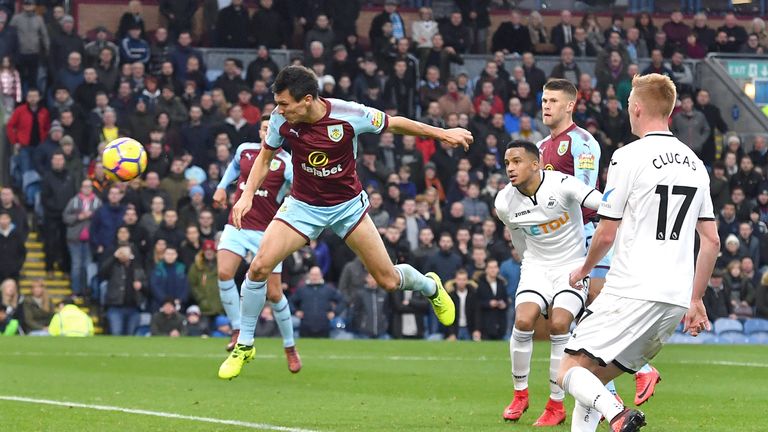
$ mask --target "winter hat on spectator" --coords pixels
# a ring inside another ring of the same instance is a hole
[[[731,234],[726,238],[725,243],[727,245],[730,243],[736,243],[737,246],[740,245],[740,242],[738,238],[735,234]]]
[[[186,310],[186,315],[196,314],[197,316],[201,315],[201,311],[198,305],[190,305]]]
[[[74,18],[70,15],[64,15],[61,19],[60,21],[62,24],[66,22],[73,23],[74,23]]]
[[[201,186],[197,185],[196,185],[191,188],[190,187],[189,196],[191,199],[195,194],[199,194],[204,196],[205,193],[203,188]]]
[[[204,183],[207,179],[207,175],[205,171],[200,167],[193,165],[186,169],[184,175],[186,180],[191,181],[198,185]]]
[[[59,142],[60,146],[69,145],[74,145],[74,141],[72,137],[68,135],[64,135],[60,140]]]
[[[214,240],[209,239],[204,241],[202,245],[202,249],[203,251],[210,250],[216,250],[216,245]]]
[[[334,77],[331,75],[324,75],[320,80],[322,85],[330,84],[335,86],[336,83]]]
[[[436,170],[436,164],[433,162],[427,162],[425,165],[425,170],[429,169]]]
[[[346,47],[342,44],[338,44],[334,46],[332,50],[333,52],[346,51]]]
[[[598,123],[595,119],[590,117],[590,118],[587,119],[585,123],[585,128],[587,128],[591,125],[597,128],[599,127]]]
[[[58,120],[54,120],[51,124],[51,126],[49,132],[52,133],[55,131],[63,132],[64,129],[63,128],[61,124]]]
[[[759,195],[762,194],[768,195],[768,189],[764,188],[759,191]]]

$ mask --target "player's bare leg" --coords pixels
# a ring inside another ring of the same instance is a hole
[[[564,353],[564,348],[570,337],[570,325],[575,317],[567,310],[561,307],[557,307],[552,309],[551,315],[549,321],[549,330],[551,342],[550,367],[549,370],[550,392],[550,398],[546,406],[544,411],[534,424],[534,426],[554,426],[563,423],[566,418],[566,414],[563,402],[565,395],[564,391],[556,382],[560,364],[562,358]]]
[[[217,260],[218,284],[221,301],[232,328],[232,335],[226,347],[226,351],[232,351],[237,341],[240,331],[240,324],[241,320],[240,311],[240,297],[234,279],[235,274],[243,258],[239,255],[231,251],[225,249],[217,250]]]
[[[419,292],[430,300],[440,322],[447,326],[452,324],[455,318],[455,308],[451,299],[443,288],[442,283],[437,275],[433,273],[424,275],[408,264],[393,265],[379,233],[370,217],[366,214],[360,222],[345,238],[347,244],[361,260],[366,268],[382,288],[388,291],[401,290],[411,290]]]
[[[661,380],[660,374],[657,369],[649,364],[645,364],[635,375],[636,391],[634,402],[637,407],[648,401],[654,395],[656,386]],[[605,278],[591,278],[587,304],[591,304],[600,293],[605,283]],[[613,381],[609,381],[606,386],[611,393],[620,401],[622,401],[616,390],[615,385]]]
[[[289,255],[307,243],[307,239],[284,222],[277,220],[273,220],[265,231],[258,253],[251,263],[248,273],[241,288],[242,300],[241,310],[242,314],[241,331],[235,348],[219,369],[219,377],[223,379],[231,379],[239,375],[243,365],[251,360],[256,353],[253,347],[254,333],[259,315],[266,300],[266,290],[267,280],[272,273],[273,269]]]
[[[600,366],[597,361],[582,353],[573,355],[567,354],[562,359],[557,381],[565,391],[573,395],[577,402],[574,412],[574,418],[585,413],[590,414],[590,409],[595,409],[611,422],[611,430],[615,432],[635,432],[645,425],[645,415],[640,411],[626,409],[603,385],[624,373],[613,362],[605,366]],[[597,427],[597,421],[594,421],[595,415],[592,422],[588,425],[582,422],[574,425],[573,431],[594,431]]]
[[[293,373],[298,373],[302,367],[301,359],[296,348],[294,339],[292,318],[288,302],[282,288],[281,274],[272,272],[267,280],[267,291],[266,296],[270,303],[275,321],[277,324],[283,340],[284,349],[289,370]]]
[[[514,386],[514,398],[504,411],[503,418],[507,421],[517,421],[529,407],[528,392],[528,376],[530,372],[530,367],[533,345],[534,326],[541,312],[541,308],[538,304],[530,302],[523,302],[516,306],[515,313],[515,322],[509,344],[511,364]]]

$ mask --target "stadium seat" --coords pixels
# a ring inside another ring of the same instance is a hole
[[[726,318],[720,318],[715,321],[714,326],[714,333],[719,336],[726,333],[734,333],[743,334],[743,326],[740,321],[732,319]]]
[[[680,333],[674,333],[667,342],[673,344],[702,344],[709,343],[716,338],[713,334],[709,333],[703,333],[696,337],[694,337],[688,334]]]
[[[754,333],[748,336],[748,343],[751,344],[755,344],[768,345],[768,333],[766,332],[757,332],[759,333]]]
[[[748,344],[748,338],[744,334],[735,332],[733,331],[729,331],[724,333],[717,336],[717,344]]]
[[[684,327],[684,323],[681,321],[678,325],[675,330],[675,333],[683,333]]]
[[[744,324],[744,333],[749,336],[755,333],[768,333],[768,320],[764,319],[748,319]]]

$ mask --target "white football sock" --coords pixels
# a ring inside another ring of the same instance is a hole
[[[520,391],[528,388],[528,376],[530,372],[530,367],[533,344],[533,331],[524,331],[518,330],[515,326],[510,339],[510,356],[512,364],[512,372],[515,390]]]
[[[599,379],[585,368],[577,366],[570,369],[566,373],[563,379],[563,388],[579,402],[586,406],[590,406],[596,409],[608,420],[612,420],[624,410],[624,406],[620,404],[610,392],[605,387]]]
[[[574,408],[572,417],[571,432],[595,432],[602,416],[597,410],[589,406],[587,406],[578,401],[576,401]]]
[[[550,388],[550,398],[554,401],[562,401],[565,396],[565,392],[561,387],[557,385],[557,378],[561,360],[564,353],[565,346],[570,337],[569,333],[561,335],[550,335],[551,343],[550,366],[549,372]]]

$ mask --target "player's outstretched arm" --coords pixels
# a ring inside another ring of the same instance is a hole
[[[221,208],[225,208],[227,199],[226,188],[240,176],[239,154],[236,154],[234,158],[230,162],[225,170],[215,192],[214,191],[213,201]]]
[[[468,130],[461,128],[444,129],[432,126],[400,116],[389,117],[387,130],[395,134],[421,136],[436,139],[449,144],[453,147],[463,147],[466,151],[473,142],[473,136]]]
[[[609,251],[614,242],[619,225],[621,221],[603,218],[598,225],[593,237],[587,256],[583,265],[579,268],[571,272],[569,279],[570,285],[575,288],[581,282]]]
[[[697,257],[693,283],[693,290],[690,308],[684,319],[684,331],[689,332],[693,336],[697,336],[701,331],[710,330],[710,323],[707,317],[705,307],[702,300],[706,290],[708,282],[714,268],[715,264],[720,248],[720,242],[715,221],[711,220],[700,220],[697,224],[696,229],[700,238],[700,245],[699,252]]]
[[[240,198],[234,206],[232,210],[232,217],[234,226],[240,230],[243,215],[251,209],[253,197],[255,193],[262,184],[268,173],[270,164],[275,154],[277,152],[268,146],[263,146],[258,155],[252,167],[242,194]]]

